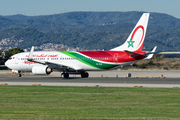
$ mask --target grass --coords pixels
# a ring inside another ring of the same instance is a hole
[[[180,119],[180,89],[168,88],[127,88],[105,87],[70,87],[48,86],[0,86],[0,119]]]

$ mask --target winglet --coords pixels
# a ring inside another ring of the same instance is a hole
[[[152,53],[148,53],[145,55],[150,54],[145,58],[143,59],[151,59],[152,58],[157,47],[156,45],[151,52]]]
[[[32,46],[32,47],[29,54],[28,61],[32,61],[33,59],[34,46]]]

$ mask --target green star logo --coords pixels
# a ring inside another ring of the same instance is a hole
[[[131,41],[133,40],[131,38],[130,41],[126,41],[128,42],[128,48],[131,47],[135,48],[134,47],[133,45],[135,41]]]

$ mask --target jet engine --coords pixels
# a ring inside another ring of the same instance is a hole
[[[52,69],[46,66],[34,66],[32,69],[32,73],[36,75],[49,75],[52,71]]]

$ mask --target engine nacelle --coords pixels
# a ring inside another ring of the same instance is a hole
[[[47,67],[48,66],[34,66],[32,69],[32,73],[36,75],[49,75],[52,71],[52,69]]]

